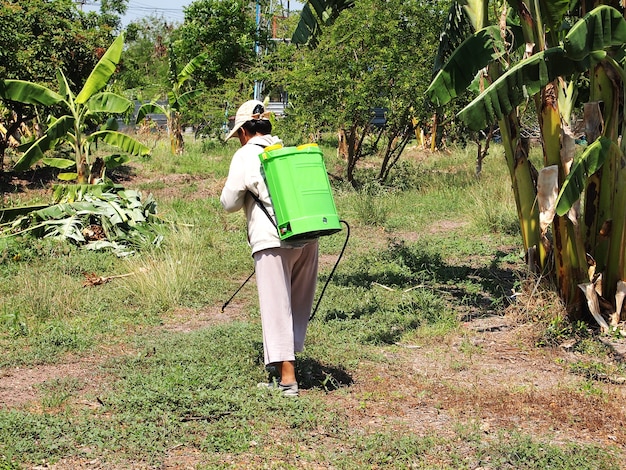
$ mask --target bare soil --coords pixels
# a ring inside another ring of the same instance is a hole
[[[455,423],[462,422],[480,429],[486,439],[496,438],[499,429],[515,429],[539,439],[545,438],[552,442],[592,444],[610,449],[626,458],[626,390],[623,377],[604,377],[594,380],[571,373],[567,365],[585,358],[572,348],[572,342],[550,347],[535,347],[536,326],[521,319],[516,309],[489,316],[465,315],[461,328],[444,340],[420,345],[402,344],[383,349],[391,360],[387,364],[365,363],[352,373],[353,384],[325,396],[329,407],[339,410],[352,421],[352,428],[367,430],[411,427],[418,435],[436,434],[445,437],[455,437]],[[42,387],[56,379],[75,378],[81,385],[75,401],[76,406],[96,407],[100,405],[92,399],[109,386],[108,378],[98,366],[111,358],[133,353],[128,345],[119,344],[83,357],[69,357],[60,364],[0,369],[0,409],[36,409],[41,406]],[[241,307],[235,300],[224,313],[217,307],[198,311],[181,309],[175,312],[158,328],[164,331],[188,332],[242,317]],[[219,185],[178,174],[161,189],[152,191],[156,199],[172,197],[184,185],[196,182],[203,198],[215,195]],[[203,461],[202,455],[193,448],[172,448],[160,467],[174,469],[192,468]],[[110,468],[98,460],[87,461],[65,459],[47,468],[64,469]],[[626,349],[626,340],[604,338],[605,343],[614,350],[609,360],[622,362]],[[30,191],[30,183],[8,176],[3,183],[15,186],[15,191]],[[455,226],[456,222],[444,220],[437,225],[443,231]],[[238,468],[245,468],[244,462],[232,462]],[[146,468],[139,463],[125,468]],[[406,234],[408,240],[416,234]]]

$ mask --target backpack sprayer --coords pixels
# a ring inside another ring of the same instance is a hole
[[[256,202],[276,227],[280,240],[296,240],[311,239],[334,234],[342,230],[341,224],[346,225],[347,235],[344,244],[335,264],[324,286],[310,319],[314,317],[326,289],[342,257],[348,242],[350,234],[349,225],[338,216],[321,150],[317,144],[307,144],[296,147],[283,147],[280,143],[265,148],[259,156],[274,210],[276,222],[258,197],[251,193]],[[253,275],[254,270],[250,275],[222,307],[222,312]]]

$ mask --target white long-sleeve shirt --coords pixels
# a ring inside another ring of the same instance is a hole
[[[220,198],[221,204],[227,212],[235,212],[243,208],[247,219],[248,240],[253,254],[264,249],[282,247],[292,247],[293,244],[282,242],[274,225],[248,192],[255,193],[273,218],[274,213],[268,189],[261,172],[261,162],[259,158],[265,147],[282,142],[278,137],[269,135],[253,137],[235,153],[230,164],[229,173]]]

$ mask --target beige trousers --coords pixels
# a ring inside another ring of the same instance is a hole
[[[295,360],[295,353],[303,350],[306,332],[316,289],[318,266],[318,240],[297,248],[276,248],[263,250],[254,254],[255,268],[262,324],[264,352],[264,360],[266,365],[278,362]]]

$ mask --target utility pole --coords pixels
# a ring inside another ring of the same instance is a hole
[[[260,0],[256,0],[256,23],[257,39],[255,43],[255,52],[258,58],[260,54],[260,45],[258,39],[260,35],[261,11]],[[261,101],[262,89],[262,82],[255,80],[254,85],[254,99],[260,101]]]

